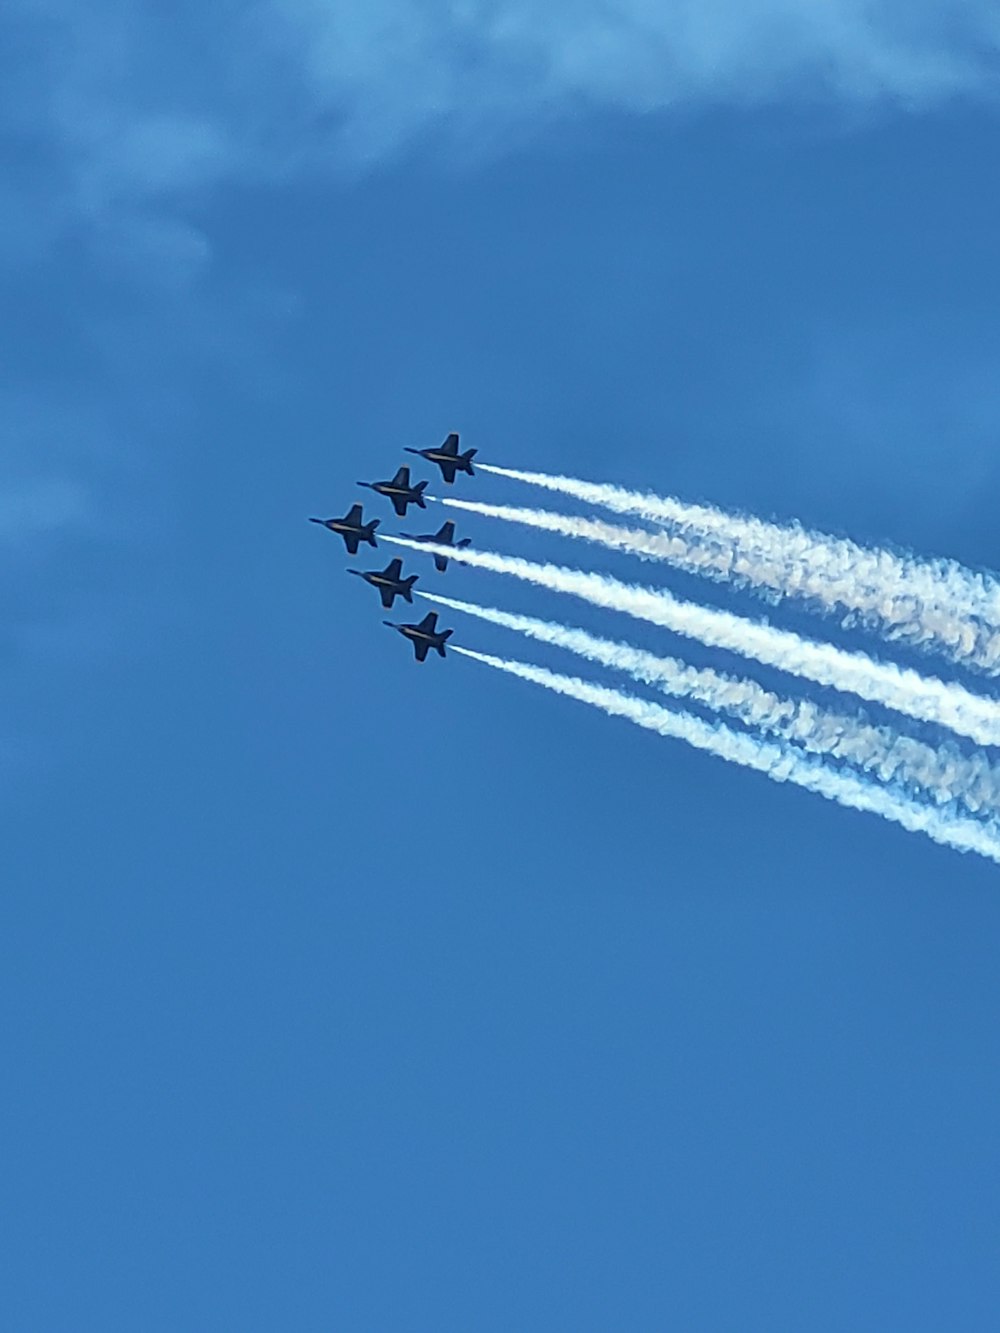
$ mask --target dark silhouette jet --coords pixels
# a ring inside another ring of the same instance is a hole
[[[478,450],[471,449],[462,454],[458,453],[459,437],[458,433],[450,433],[441,447],[422,450],[407,448],[404,451],[420,456],[440,467],[444,481],[448,484],[454,484],[456,472],[461,471],[471,476],[475,475],[472,466],[472,460]]]
[[[463,549],[471,545],[471,539],[466,538],[456,543],[454,539],[455,523],[447,520],[436,534],[412,534],[404,533],[400,534],[412,541],[454,547],[458,549]],[[445,572],[448,565],[448,557],[435,554],[433,557],[435,566],[438,572]]]
[[[409,468],[404,466],[399,469],[392,480],[375,483],[359,482],[358,484],[385,496],[391,500],[398,516],[404,519],[408,504],[414,504],[426,509],[423,493],[428,483],[424,481],[411,485]]]
[[[405,578],[401,577],[402,567],[402,560],[398,558],[392,560],[383,571],[364,571],[353,569],[346,571],[360,577],[379,591],[383,607],[391,610],[397,596],[403,597],[406,601],[412,603],[412,587],[419,577],[415,575]]]
[[[446,641],[451,635],[453,630],[437,631],[437,612],[431,612],[418,624],[406,624],[398,625],[391,622],[383,622],[388,626],[396,629],[413,643],[417,662],[422,662],[426,659],[429,649],[434,648],[443,659],[446,655],[445,648]]]
[[[353,506],[343,519],[331,519],[311,518],[310,521],[317,523],[342,536],[350,555],[355,555],[362,540],[374,547],[378,547],[374,533],[381,520],[376,519],[363,523],[363,507],[359,504]]]

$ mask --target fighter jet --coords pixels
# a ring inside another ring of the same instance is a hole
[[[404,519],[408,504],[414,504],[426,509],[423,493],[428,483],[424,481],[411,485],[410,480],[410,469],[405,466],[399,469],[392,480],[375,483],[358,482],[359,485],[373,490],[389,498],[392,502],[396,513],[400,517]]]
[[[321,525],[343,537],[349,554],[353,555],[357,554],[359,543],[363,540],[373,547],[378,547],[374,533],[381,520],[373,519],[367,523],[363,522],[363,506],[358,504],[353,506],[343,519],[331,519],[311,518],[310,521]]]
[[[443,659],[446,655],[445,650],[445,642],[451,635],[453,630],[437,631],[437,612],[431,612],[418,624],[406,624],[398,625],[391,622],[382,622],[388,626],[394,628],[413,643],[417,662],[422,662],[426,659],[428,651],[433,647]]]
[[[461,471],[471,476],[475,475],[473,469],[471,459],[477,454],[477,449],[471,449],[462,454],[458,454],[459,437],[458,433],[450,433],[440,448],[420,450],[406,448],[404,451],[420,456],[440,467],[444,481],[448,484],[454,484],[456,472]]]
[[[419,577],[415,575],[405,578],[401,578],[402,560],[397,558],[392,560],[383,571],[364,571],[353,569],[346,571],[360,577],[379,591],[383,607],[391,610],[396,596],[400,596],[412,604],[412,587]]]
[[[454,539],[455,523],[447,520],[436,534],[425,534],[419,535],[403,533],[400,535],[412,541],[453,547],[463,549],[471,545],[471,539],[466,538],[456,543]],[[438,572],[445,572],[448,565],[448,556],[434,555],[434,563]]]

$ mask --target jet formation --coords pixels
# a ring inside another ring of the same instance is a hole
[[[383,608],[391,611],[397,597],[412,604],[412,587],[419,580],[417,575],[404,576],[402,558],[395,558],[382,570],[347,569],[349,573],[362,579],[378,592]],[[428,481],[411,482],[410,468],[402,465],[390,480],[357,483],[390,500],[398,518],[405,518],[409,506],[426,509],[424,494]],[[356,555],[362,542],[377,549],[376,529],[381,525],[378,517],[365,522],[362,504],[354,504],[343,518],[310,518],[314,522],[342,537],[349,555]],[[432,649],[441,657],[446,657],[445,644],[453,631],[437,629],[438,614],[432,611],[417,624],[382,623],[396,630],[413,645],[416,662],[424,662]],[[404,450],[437,465],[446,483],[453,485],[457,471],[473,477],[472,459],[477,451],[472,449],[459,453],[459,434],[450,433],[440,448]],[[436,533],[399,534],[413,541],[460,549],[470,546],[470,539],[455,540],[455,524],[447,520]],[[442,573],[448,568],[448,557],[435,553],[433,557],[436,570]]]

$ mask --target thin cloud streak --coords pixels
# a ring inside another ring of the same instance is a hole
[[[984,745],[1000,745],[1000,704],[972,693],[959,684],[950,683],[855,652],[848,651],[726,612],[683,601],[666,591],[626,584],[607,576],[480,550],[459,549],[386,536],[386,542],[432,556],[438,554],[465,565],[515,577],[534,585],[575,596],[595,606],[615,610],[711,646],[724,649],[822,685],[855,694],[919,720],[949,728]]]
[[[456,653],[597,708],[608,715],[624,718],[661,736],[681,740],[695,748],[763,774],[776,782],[790,782],[849,808],[878,815],[912,832],[921,832],[939,844],[964,852],[974,852],[1000,864],[1000,841],[985,826],[912,801],[886,787],[876,786],[850,774],[830,769],[821,762],[797,753],[793,747],[764,741],[720,723],[709,724],[689,714],[677,712],[621,692],[541,668],[455,646]]]

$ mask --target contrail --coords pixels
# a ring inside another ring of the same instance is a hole
[[[811,701],[784,698],[747,679],[730,676],[708,668],[697,668],[675,658],[659,656],[623,643],[602,639],[579,629],[431,593],[417,591],[425,600],[487,621],[572,652],[588,660],[627,673],[637,681],[654,686],[675,697],[697,702],[717,711],[725,711],[743,723],[816,754],[846,762],[884,782],[917,789],[941,806],[959,801],[971,812],[995,816],[1000,810],[1000,773],[982,755],[966,756],[953,746],[934,747],[885,727],[872,725],[848,714],[832,711]]]
[[[645,558],[665,561],[688,572],[727,578],[731,572],[729,558],[716,547],[701,545],[671,534],[624,527],[597,519],[567,515],[545,510],[468,501],[453,497],[429,496],[428,498],[447,507],[588,541]]]
[[[912,670],[874,659],[863,653],[848,651],[724,611],[679,600],[667,591],[626,584],[608,576],[529,561],[482,550],[459,549],[386,536],[388,542],[431,555],[440,554],[462,564],[504,574],[620,612],[810,680],[818,684],[854,694],[889,707],[915,719],[947,727],[983,745],[1000,745],[1000,704],[972,693],[960,685],[921,675]]]
[[[888,788],[875,786],[856,776],[829,768],[820,761],[797,754],[793,747],[764,741],[720,723],[709,724],[687,713],[674,711],[618,691],[515,661],[456,647],[456,653],[588,704],[612,716],[623,717],[637,725],[764,774],[776,781],[789,781],[847,807],[876,814],[897,823],[909,831],[923,833],[940,844],[962,851],[973,851],[1000,864],[1000,842],[986,827],[972,820],[953,817],[910,800]]]
[[[559,476],[477,464],[480,470],[534,485],[670,528],[674,535],[660,552],[637,550],[713,578],[764,591],[774,599],[789,596],[807,599],[826,612],[844,612],[890,639],[945,654],[956,663],[992,674],[1000,674],[1000,582],[987,574],[976,573],[951,560],[923,560],[807,530],[796,524],[784,525],[729,514],[717,508]]]

